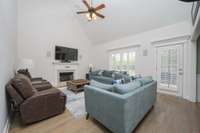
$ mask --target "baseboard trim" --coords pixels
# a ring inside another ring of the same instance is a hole
[[[9,133],[10,123],[10,122],[9,118],[7,118],[4,128],[3,133]]]

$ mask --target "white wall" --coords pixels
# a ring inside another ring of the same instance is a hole
[[[128,47],[136,45],[140,45],[137,56],[136,67],[136,73],[141,74],[144,76],[150,76],[148,75],[154,76],[155,74],[155,65],[156,61],[155,59],[154,48],[151,44],[152,41],[167,39],[186,35],[191,35],[191,25],[189,22],[185,21],[180,23],[179,23],[161,28],[146,32],[132,36],[125,37],[115,41],[104,44],[93,46],[94,51],[93,52],[93,62],[96,69],[108,69],[109,67],[109,59],[108,52],[109,54],[109,49],[112,49],[124,47]],[[192,82],[190,77],[188,82],[190,85],[187,87],[191,87],[191,92],[187,92],[186,96],[184,97],[192,101],[195,101],[196,95],[196,88],[194,88],[191,84]],[[142,52],[146,49],[148,50],[148,56],[142,56]],[[190,48],[194,46],[190,42],[188,47]],[[191,52],[188,52],[188,58],[190,58],[193,56],[190,56]],[[188,69],[194,69],[189,66]],[[192,74],[192,71],[190,71],[189,74]]]
[[[197,41],[197,99],[199,103],[200,101],[200,36]]]
[[[95,51],[93,51],[93,62],[97,69],[100,68],[108,68],[108,51],[109,49],[113,49],[121,47],[128,47],[136,45],[141,45],[139,50],[138,53],[139,54],[138,57],[136,72],[145,75],[153,75],[153,69],[154,64],[153,59],[153,47],[151,44],[152,41],[160,40],[184,35],[190,35],[191,29],[190,24],[187,22],[181,22],[183,23],[179,23],[165,27],[158,29],[146,32],[136,35],[123,38],[120,39],[115,41],[104,44],[94,46],[93,49],[95,49]],[[144,57],[142,55],[142,51],[145,49],[149,50],[148,51],[148,56]],[[146,62],[148,62],[148,66],[147,67]],[[95,56],[95,55],[99,55],[100,56]]]
[[[0,69],[0,132],[2,133],[7,119],[8,114],[7,113],[6,101],[5,90],[5,85],[8,81],[13,76],[15,60],[16,55],[16,51],[17,35],[16,36],[17,30],[17,5],[16,0],[0,0],[0,62],[1,60]]]
[[[33,59],[34,63],[34,69],[31,70],[33,76],[41,76],[53,82],[54,77],[53,76],[52,58],[54,58],[53,52],[53,48],[55,44],[60,43],[64,44],[66,47],[79,48],[79,54],[82,55],[82,59],[79,62],[79,66],[78,73],[79,77],[84,77],[86,72],[88,71],[88,66],[90,59],[90,49],[89,51],[91,45],[89,40],[85,35],[80,26],[72,14],[74,14],[68,6],[68,0],[19,0],[18,5],[18,21],[19,25],[18,26],[18,36],[19,42],[18,40],[19,59],[24,58],[28,58]],[[47,51],[51,51],[51,58],[47,57]]]

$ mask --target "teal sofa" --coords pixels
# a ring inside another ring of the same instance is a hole
[[[155,81],[146,81],[144,80],[146,79],[142,80],[141,85],[139,86],[134,83],[125,84],[124,86],[120,85],[115,86],[112,90],[112,86],[105,86],[105,85],[101,88],[97,86],[85,86],[85,96],[86,112],[89,114],[87,115],[92,117],[101,123],[111,131],[114,133],[130,133],[135,129],[138,124],[144,117],[147,113],[153,106],[154,105],[156,100],[156,96],[157,82]],[[116,91],[116,87],[119,88],[121,86],[123,90],[121,91]],[[129,88],[132,86],[132,90]]]
[[[109,84],[113,84],[120,80],[124,83],[127,83],[131,81],[131,77],[125,72],[124,71],[120,72],[121,71],[104,70],[99,70],[91,72],[89,74],[89,80],[94,80],[102,83]]]

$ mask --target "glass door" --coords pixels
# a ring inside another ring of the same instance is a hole
[[[176,45],[174,46],[170,46],[158,47],[157,50],[157,71],[158,89],[166,92],[177,95],[182,96],[182,89],[183,71],[183,46],[181,45]]]

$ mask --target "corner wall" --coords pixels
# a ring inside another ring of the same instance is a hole
[[[60,1],[52,0],[19,0],[18,5],[18,24],[19,22],[18,29],[18,52],[19,50],[18,59],[24,58],[33,59],[34,63],[34,68],[30,71],[34,77],[42,77],[52,82],[53,83],[54,78],[53,69],[54,53],[54,49],[55,45],[63,45],[67,47],[78,48],[81,56],[78,67],[78,74],[79,78],[83,78],[88,70],[88,65],[90,62],[91,45],[89,40],[84,33],[76,19],[74,18],[73,13],[68,6],[69,5],[68,0],[58,0]]]
[[[6,101],[5,89],[5,85],[12,77],[14,73],[15,63],[16,58],[17,34],[17,1],[15,0],[1,0],[0,3],[0,62],[1,60],[0,69],[0,132],[2,133],[7,130],[5,129],[6,123],[8,119],[8,115]]]

